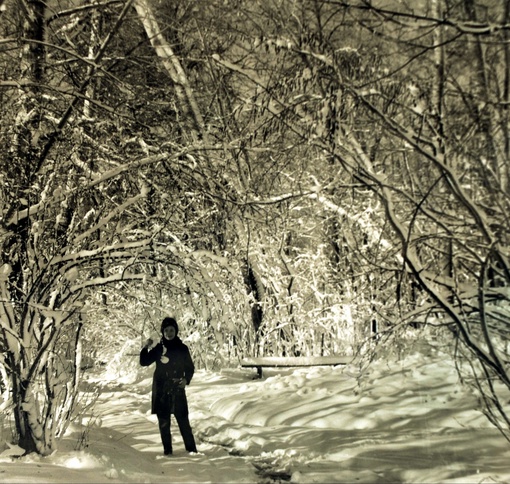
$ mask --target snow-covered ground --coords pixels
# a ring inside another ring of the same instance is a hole
[[[155,416],[150,415],[150,395],[152,368],[142,369],[135,375],[114,380],[96,376],[96,383],[102,385],[102,392],[86,426],[74,425],[54,455],[45,458],[33,455],[17,458],[10,456],[18,450],[0,442],[0,482],[17,483],[98,483],[102,482],[191,483],[261,483],[280,482],[305,483],[510,483],[510,445],[476,409],[476,398],[460,385],[453,363],[444,355],[425,356],[418,351],[399,360],[378,360],[363,372],[358,365],[265,371],[263,380],[253,380],[254,370],[226,369],[220,372],[198,371],[188,391],[192,422],[200,453],[192,456],[185,453],[174,421],[174,456],[163,457]],[[87,447],[75,450],[83,442]]]

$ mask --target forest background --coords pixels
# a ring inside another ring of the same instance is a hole
[[[1,215],[0,320],[0,411],[14,420],[18,444],[29,452],[51,454],[80,406],[80,370],[90,364],[122,364],[170,312],[180,323],[198,367],[213,368],[236,363],[242,356],[354,354],[374,358],[374,343],[400,351],[408,341],[422,338],[447,341],[465,383],[475,388],[487,417],[509,438],[509,301],[510,5],[496,0],[354,0],[350,2],[331,0],[104,0],[0,0],[0,138]]]

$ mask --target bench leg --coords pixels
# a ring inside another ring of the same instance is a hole
[[[262,367],[258,366],[256,367],[257,371],[257,378],[261,379],[262,377]]]

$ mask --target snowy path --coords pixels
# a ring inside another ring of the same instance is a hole
[[[101,417],[101,426],[92,430],[90,434],[89,451],[96,455],[103,455],[105,466],[112,465],[108,482],[118,482],[185,483],[252,483],[257,481],[254,467],[241,457],[232,455],[224,446],[204,443],[197,438],[200,454],[190,455],[185,450],[175,420],[172,420],[172,432],[174,443],[174,454],[170,457],[165,457],[162,452],[156,417],[150,414],[150,382],[148,378],[137,385],[119,385],[115,391],[103,392],[95,410]],[[200,400],[201,406],[207,402]],[[116,456],[112,460],[107,456]]]
[[[356,368],[311,368],[267,371],[264,380],[252,380],[253,371],[228,368],[218,373],[198,371],[187,391],[190,405],[190,418],[201,454],[192,456],[185,453],[177,427],[173,421],[174,456],[163,457],[156,419],[150,412],[151,371],[146,369],[119,381],[98,378],[93,385],[103,385],[100,397],[93,411],[86,440],[88,446],[79,451],[74,450],[85,427],[74,425],[55,455],[48,457],[29,456],[14,460],[5,454],[0,456],[0,483],[115,483],[254,483],[289,482],[293,484],[314,483],[510,483],[510,446],[476,409],[476,397],[460,385],[452,364],[442,355],[432,359],[416,353],[401,361],[378,361],[360,376]]]

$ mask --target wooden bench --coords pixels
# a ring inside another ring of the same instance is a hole
[[[345,365],[351,362],[354,356],[321,356],[319,357],[261,357],[245,358],[241,360],[240,365],[244,368],[256,368],[258,378],[262,378],[262,368],[266,368],[270,367],[274,368],[291,367],[333,366],[340,365]]]

